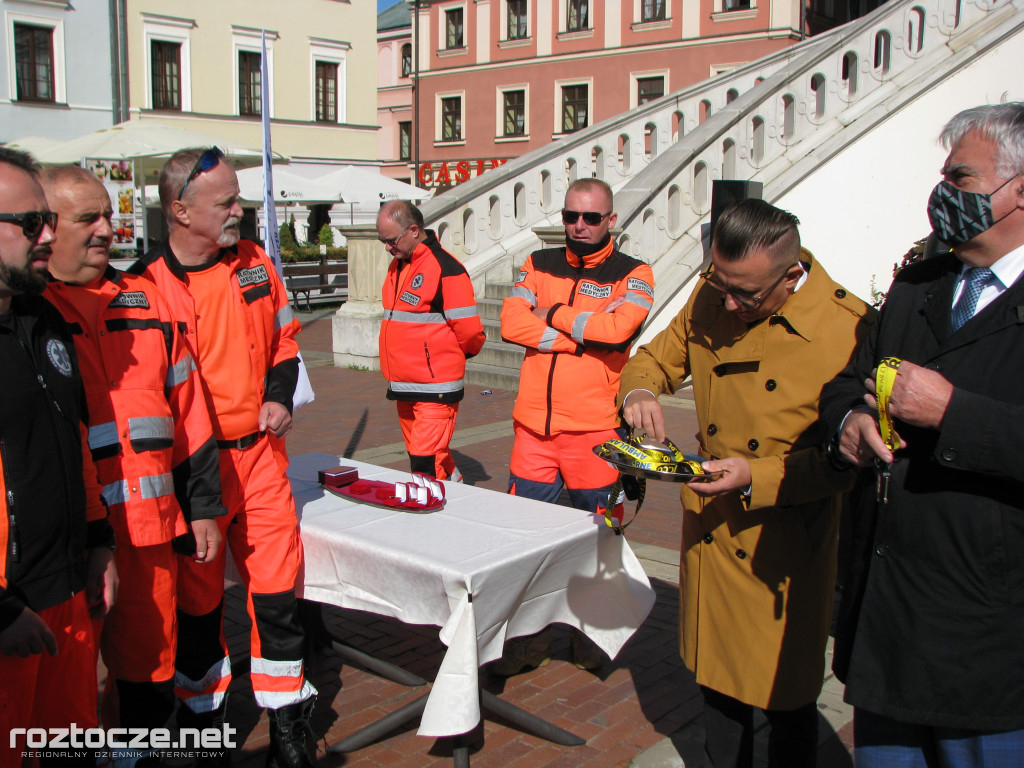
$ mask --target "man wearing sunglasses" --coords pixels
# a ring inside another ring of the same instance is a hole
[[[846,365],[874,317],[874,310],[841,288],[800,244],[797,217],[763,201],[749,198],[726,210],[717,223],[711,248],[711,269],[704,273],[682,311],[649,343],[641,347],[623,370],[620,400],[627,423],[659,441],[667,436],[657,395],[674,392],[690,378],[700,427],[696,439],[705,470],[724,472],[719,480],[682,486],[683,521],[680,597],[681,656],[703,691],[707,751],[714,768],[752,767],[753,707],[763,709],[770,725],[768,765],[774,768],[813,767],[817,754],[817,699],[823,680],[824,653],[834,598],[840,494],[853,483],[852,474],[834,469],[823,449],[828,440],[816,413],[821,386]]]
[[[382,290],[384,314],[379,333],[379,350],[382,372],[388,382],[387,399],[395,400],[412,471],[457,482],[462,479],[449,448],[464,390],[463,382],[466,360],[479,352],[486,338],[477,310],[472,284],[464,267],[440,245],[433,231],[425,229],[421,212],[408,201],[392,201],[381,206],[376,224],[380,240],[392,257]]]
[[[91,728],[97,725],[97,681],[93,619],[100,619],[115,604],[117,581],[112,552],[114,540],[81,421],[86,413],[85,398],[71,334],[59,312],[39,296],[46,286],[46,268],[55,239],[56,216],[50,213],[32,158],[26,154],[0,147],[0,438],[0,543],[0,692],[0,732],[5,739],[16,728]],[[20,766],[24,735],[13,750],[5,742],[0,750],[0,766]],[[78,764],[95,764],[95,755],[83,755]]]
[[[60,310],[71,327],[83,374],[89,412],[89,442],[119,546],[115,556],[120,579],[120,600],[104,621],[100,644],[110,678],[104,695],[105,726],[161,728],[174,710],[175,606],[177,564],[171,540],[186,533],[186,519],[194,535],[196,562],[214,562],[223,541],[215,518],[226,513],[221,503],[218,451],[206,402],[191,353],[167,305],[153,283],[139,276],[122,273],[108,265],[113,237],[111,200],[100,180],[78,165],[45,168],[40,177],[51,209],[58,214],[57,237],[49,263],[50,281],[45,297]]]
[[[521,268],[512,295],[504,301],[501,316],[502,338],[526,348],[513,415],[515,436],[510,464],[509,493],[556,504],[564,486],[574,508],[601,513],[619,474],[591,451],[594,446],[615,437],[619,423],[615,404],[619,374],[653,302],[653,274],[649,265],[616,251],[609,232],[616,222],[611,188],[598,178],[573,181],[567,190],[562,213],[566,246],[533,252]],[[491,665],[492,672],[507,675],[548,661],[548,644],[545,633],[529,638],[516,638],[507,645],[503,659]],[[581,668],[597,668],[604,654],[581,634],[573,631],[574,662]]]
[[[286,292],[270,258],[256,243],[240,239],[241,210],[237,176],[218,148],[179,150],[164,165],[159,178],[160,201],[169,231],[168,239],[148,252],[131,270],[153,280],[184,327],[207,399],[219,452],[222,495],[228,514],[216,519],[248,591],[247,609],[252,620],[250,678],[257,703],[267,708],[271,724],[268,766],[308,766],[304,734],[315,700],[315,689],[304,676],[302,633],[294,591],[303,559],[295,508],[285,471],[287,464],[284,437],[292,425],[292,399],[298,377],[298,346],[294,338],[301,328],[290,308]],[[214,727],[224,720],[231,674],[229,656],[222,639],[224,558],[205,564],[188,557],[179,562],[177,692],[186,706],[178,707],[179,723],[189,727]]]

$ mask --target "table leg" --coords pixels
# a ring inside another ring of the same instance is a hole
[[[454,768],[470,768],[469,749],[465,733],[464,734],[453,737],[453,758]]]
[[[397,710],[361,729],[355,733],[329,746],[326,751],[330,753],[341,753],[354,752],[407,723],[419,717],[425,708],[428,694],[425,693]]]
[[[331,646],[342,658],[376,673],[380,676],[400,684],[408,686],[419,686],[426,685],[428,681],[402,668],[368,654],[339,641],[332,636],[329,641]]]
[[[484,710],[494,713],[527,732],[551,742],[566,746],[579,746],[585,744],[584,739],[500,698],[487,690],[481,689],[481,705]]]

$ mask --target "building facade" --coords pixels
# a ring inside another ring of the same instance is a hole
[[[0,0],[3,33],[0,37],[0,144],[31,136],[61,141],[112,125],[115,121],[114,99],[115,85],[111,39],[111,13],[106,2],[71,3],[67,0]]]
[[[848,20],[849,8],[837,0],[786,0],[460,0],[408,0],[413,15],[408,41],[414,54],[409,84],[413,88],[409,169],[417,186],[442,189],[466,180],[561,137],[659,97],[783,48],[814,32]],[[399,145],[391,139],[385,148]]]
[[[378,123],[377,146],[378,158],[382,160],[381,172],[391,177],[413,184],[411,169],[413,138],[413,54],[411,13],[408,5],[402,0],[381,13],[377,17],[377,65]]]

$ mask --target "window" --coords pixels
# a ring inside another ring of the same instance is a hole
[[[503,136],[525,136],[525,90],[513,90],[503,92]]]
[[[642,0],[641,18],[641,22],[649,22],[665,20],[666,18],[665,0]]]
[[[55,102],[54,73],[53,28],[14,23],[17,100],[46,101]]]
[[[566,29],[570,32],[584,30],[589,28],[589,0],[568,0]]]
[[[401,77],[410,77],[412,70],[412,48],[411,44],[404,44],[401,49]]]
[[[463,7],[451,9],[445,11],[446,47],[448,49],[464,48]]]
[[[333,62],[315,61],[315,122],[337,122],[337,84],[338,64]]]
[[[664,95],[664,77],[645,77],[643,78],[637,78],[637,106],[639,106],[656,99]]]
[[[442,122],[441,141],[458,141],[462,139],[462,98],[457,97],[446,97],[441,99],[441,112]]]
[[[733,11],[738,10],[749,9],[753,6],[751,0],[724,0],[724,11]]]
[[[507,22],[508,26],[507,37],[510,40],[527,38],[529,36],[527,10],[527,0],[508,0],[508,15]]]
[[[412,131],[412,123],[409,121],[403,121],[398,123],[399,135],[399,160],[411,160]]]
[[[584,85],[562,86],[562,132],[567,133],[584,128],[588,125],[588,87]]]
[[[151,44],[152,78],[153,109],[181,110],[181,44],[165,41],[153,40]]]
[[[261,115],[261,53],[246,51],[239,51],[238,58],[239,86],[239,115]]]

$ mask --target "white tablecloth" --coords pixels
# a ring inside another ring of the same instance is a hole
[[[394,482],[410,479],[407,473],[322,454],[294,456],[289,470],[306,558],[300,594],[307,599],[393,617],[407,623],[440,625],[440,640],[448,646],[421,720],[419,735],[437,737],[466,733],[479,722],[478,667],[501,656],[505,638],[535,633],[555,621],[580,628],[613,658],[650,612],[655,596],[648,579],[624,537],[615,535],[600,516],[461,484],[446,483],[446,507],[430,514],[410,514],[342,499],[320,488],[315,473],[340,464],[357,466],[361,478]]]

